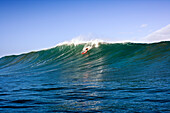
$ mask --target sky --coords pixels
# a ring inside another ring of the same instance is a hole
[[[170,40],[170,0],[0,0],[0,57],[7,55],[17,54],[34,50],[40,50],[40,49],[53,47],[59,43],[73,39],[80,36],[87,37],[97,38],[105,40],[105,39],[113,41],[130,40],[139,41],[144,40],[149,41],[153,41]]]

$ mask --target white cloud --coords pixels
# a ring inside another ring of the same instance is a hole
[[[148,26],[148,24],[143,24],[140,26],[140,28],[144,28]]]
[[[158,30],[153,32],[147,36],[145,37],[144,38],[145,41],[153,42],[166,41],[170,41],[170,24],[168,24],[168,25]]]

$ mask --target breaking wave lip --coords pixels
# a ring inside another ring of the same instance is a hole
[[[109,40],[102,38],[95,38],[83,36],[79,36],[77,37],[76,37],[68,41],[60,42],[62,43],[57,44],[57,46],[64,45],[70,45],[74,44],[75,45],[87,43],[95,43],[93,44],[102,43],[106,43],[110,44],[119,43],[142,43],[149,44],[162,42],[166,41],[170,41],[169,39],[165,40],[162,39],[158,40],[154,40],[150,41],[146,40],[143,38],[140,40],[120,40],[122,39],[118,40],[110,39],[112,40],[107,39]]]
[[[147,44],[154,43],[163,42],[161,41],[150,42],[144,41],[135,41],[129,40],[115,41],[111,41],[99,39],[86,40],[78,39],[73,39],[70,41],[65,41],[58,44],[57,45],[57,46],[66,45],[73,45],[71,44],[76,45],[88,43],[96,44],[101,43],[109,44],[122,43],[146,43]]]

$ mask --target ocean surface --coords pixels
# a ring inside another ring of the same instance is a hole
[[[170,41],[164,41],[166,42],[152,43],[148,44],[144,43],[99,43],[96,45],[95,43],[69,44],[62,44],[50,49],[26,53],[19,55],[13,55],[0,58],[0,113],[12,112],[10,113],[19,112],[103,112],[130,113],[134,112],[139,113],[170,113]],[[87,47],[90,49],[87,54],[82,55],[81,52]]]

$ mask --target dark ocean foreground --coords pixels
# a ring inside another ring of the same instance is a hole
[[[0,59],[0,112],[118,112],[127,112],[129,113],[134,112],[138,113],[142,112],[151,113],[157,113],[161,112],[166,113],[170,113],[170,42],[164,42],[149,44],[123,43],[116,44],[100,43],[98,47],[92,47],[87,54],[83,55],[80,53],[86,44],[72,45],[62,45],[51,49],[19,55],[7,56]]]

